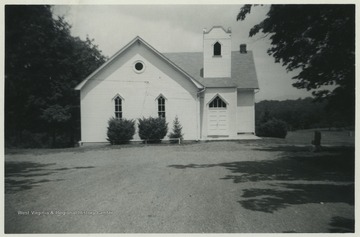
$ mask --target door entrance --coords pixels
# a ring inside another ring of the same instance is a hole
[[[228,121],[227,104],[218,96],[217,96],[209,103],[208,114],[208,136],[228,136]]]

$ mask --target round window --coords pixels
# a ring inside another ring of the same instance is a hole
[[[141,62],[137,62],[135,65],[135,69],[138,71],[141,71],[142,70],[144,66]]]
[[[133,64],[134,70],[136,73],[141,73],[143,72],[145,68],[145,64],[141,61],[137,61]]]

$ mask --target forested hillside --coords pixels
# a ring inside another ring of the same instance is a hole
[[[286,122],[289,130],[294,130],[314,128],[335,128],[354,127],[350,122],[340,114],[328,109],[327,101],[319,102],[314,102],[312,98],[306,98],[304,99],[278,101],[272,100],[267,100],[256,103],[255,108],[256,125],[261,124],[261,121],[268,120],[269,117],[282,120]]]

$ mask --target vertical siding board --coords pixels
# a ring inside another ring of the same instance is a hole
[[[237,93],[237,132],[240,133],[255,133],[255,116],[254,95],[254,90],[239,90]]]

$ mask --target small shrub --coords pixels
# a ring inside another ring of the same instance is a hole
[[[266,122],[259,125],[256,130],[256,135],[263,137],[270,137],[285,138],[287,134],[287,125],[284,121],[273,118]]]
[[[151,117],[147,118],[139,119],[139,123],[138,125],[139,131],[139,135],[142,140],[149,140],[150,143],[160,143],[162,138],[163,139],[166,135],[168,130],[168,124],[164,118],[154,118]]]
[[[108,127],[107,134],[108,138],[107,139],[112,145],[117,144],[123,144],[128,143],[132,138],[133,140],[133,136],[135,133],[135,122],[134,120],[120,119],[111,118],[108,123]]]
[[[173,122],[173,126],[172,130],[174,130],[169,134],[169,138],[173,139],[178,138],[183,139],[182,128],[182,127],[179,121],[177,116],[176,116]],[[174,140],[169,141],[172,143],[176,143],[178,141]]]

